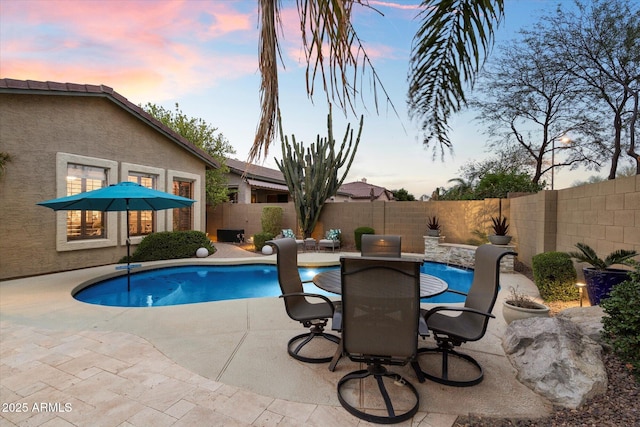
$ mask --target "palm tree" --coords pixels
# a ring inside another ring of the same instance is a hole
[[[486,53],[492,43],[494,26],[500,22],[504,11],[504,0],[423,0],[419,16],[423,22],[414,38],[409,68],[409,86],[408,101],[411,117],[422,121],[423,143],[428,145],[435,139],[444,153],[444,147],[452,148],[447,135],[449,117],[467,104],[464,92],[465,82],[472,85]],[[307,62],[307,95],[313,97],[315,77],[320,75],[328,102],[334,102],[345,111],[354,109],[355,99],[358,93],[359,73],[369,72],[372,76],[375,103],[377,108],[377,87],[381,89],[387,101],[393,107],[389,97],[351,22],[352,8],[355,4],[373,9],[366,0],[297,0],[302,40]],[[282,60],[278,40],[282,27],[280,23],[280,0],[259,0],[260,16],[259,66],[261,75],[261,116],[249,157],[251,161],[267,153],[276,133],[276,125],[279,119],[279,88],[277,66],[278,58]]]
[[[469,199],[473,197],[473,189],[474,187],[473,182],[471,179],[467,181],[463,178],[458,177],[447,180],[447,182],[452,183],[457,183],[455,185],[445,191],[445,194],[440,197],[444,200],[458,200]]]

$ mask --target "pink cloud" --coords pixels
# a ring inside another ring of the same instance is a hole
[[[370,0],[369,3],[372,7],[377,8],[381,6],[395,9],[406,10],[419,10],[422,8],[420,3],[418,2],[415,4],[409,4],[393,2],[374,0]]]
[[[46,80],[110,85],[127,97],[156,101],[216,85],[227,80],[255,74],[257,67],[257,37],[255,27],[257,8],[255,2],[249,10],[244,2],[197,1],[132,1],[122,2],[100,1],[25,1],[3,2],[0,20],[0,76],[21,79]]]

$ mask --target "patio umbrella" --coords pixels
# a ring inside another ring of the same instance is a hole
[[[130,289],[130,260],[129,211],[161,210],[191,206],[195,200],[148,188],[133,182],[122,182],[102,188],[74,195],[45,201],[36,204],[56,210],[83,210],[108,212],[109,211],[126,211],[127,228],[127,275],[128,289]]]

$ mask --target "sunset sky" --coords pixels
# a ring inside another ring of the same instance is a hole
[[[56,0],[0,0],[0,78],[108,85],[135,104],[155,103],[172,110],[177,102],[187,115],[204,119],[226,137],[236,150],[236,159],[246,160],[259,117],[258,10],[256,0],[141,0],[137,1],[109,0],[60,1]],[[459,168],[469,160],[487,156],[482,128],[472,121],[476,114],[468,111],[451,119],[454,156],[446,155],[444,163],[421,145],[418,123],[409,121],[406,110],[408,60],[413,36],[417,29],[418,1],[369,1],[382,14],[356,5],[354,24],[399,114],[399,119],[380,97],[380,113],[375,112],[371,87],[365,77],[362,101],[358,100],[358,117],[346,117],[334,107],[334,136],[341,141],[347,122],[356,127],[360,113],[365,115],[361,144],[347,181],[367,178],[368,182],[391,189],[405,188],[417,197],[431,193],[436,187],[449,186],[447,180],[460,176]],[[282,52],[284,65],[280,72],[280,96],[284,133],[308,144],[315,141],[317,135],[326,136],[326,116],[328,111],[320,81],[316,82],[316,93],[312,101],[306,96],[304,55],[301,46],[298,16],[294,0],[284,0]],[[497,32],[497,43],[505,42],[516,36],[516,30],[533,25],[540,15],[554,10],[560,1],[568,7],[571,0],[506,0],[506,20]],[[556,189],[570,186],[572,181],[586,178],[564,170],[556,173]],[[276,169],[273,157],[281,158],[280,142],[276,140],[262,165]]]

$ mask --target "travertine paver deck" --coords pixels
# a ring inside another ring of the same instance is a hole
[[[113,267],[91,269],[0,283],[0,426],[100,426],[227,425],[236,426],[361,425],[366,424],[350,415],[336,402],[335,387],[337,379],[358,366],[352,362],[341,361],[335,373],[329,372],[324,365],[303,364],[288,357],[284,345],[292,334],[301,332],[300,325],[287,318],[278,299],[260,299],[145,309],[104,307],[81,303],[70,297],[70,290],[83,280],[110,271]],[[476,387],[459,389],[428,383],[417,386],[421,392],[421,410],[412,421],[400,425],[451,426],[459,414],[474,413],[513,416],[545,415],[549,405],[516,381],[514,372],[500,351],[499,339],[504,326],[496,319],[483,344],[466,346],[484,363],[487,372],[485,381]],[[334,262],[340,254],[309,253],[300,255],[301,262]],[[254,256],[239,256],[232,245],[221,245],[217,258],[224,255],[240,262]],[[508,279],[522,282],[522,276],[511,275]],[[406,375],[411,378],[411,370],[405,370]]]

